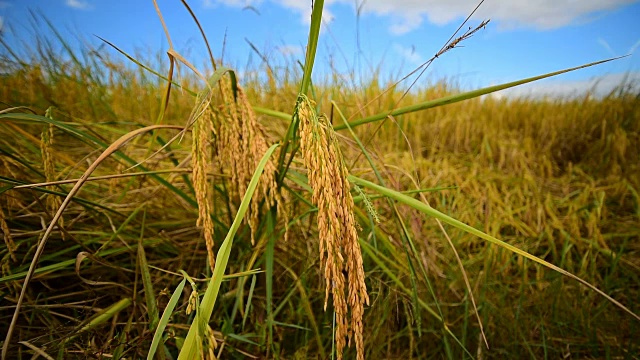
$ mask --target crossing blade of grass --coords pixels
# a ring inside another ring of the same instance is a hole
[[[138,260],[142,278],[143,286],[145,294],[145,298],[149,320],[149,329],[152,330],[158,325],[158,310],[150,272],[145,252],[142,241],[143,238],[146,220],[146,209],[143,215],[143,220],[141,225],[140,236],[138,244]]]
[[[625,306],[593,285],[579,277],[561,268],[516,247],[472,227],[438,211],[424,203],[400,193],[360,178],[350,175],[348,180],[359,185],[369,188],[412,207],[413,208],[457,228],[477,236],[485,240],[502,247],[570,278],[577,281],[601,295],[618,307],[640,321],[640,316],[633,312]]]
[[[54,360],[54,358],[49,355],[42,349],[41,349],[27,341],[20,341],[19,343],[29,348],[36,353],[34,357],[41,356],[47,360]]]
[[[171,80],[160,73],[154,70],[150,67],[144,64],[139,61],[134,57],[130,55],[112,43],[105,39],[97,35],[94,35],[108,45],[123,55],[129,60],[141,68],[163,80],[167,81],[171,81],[172,85],[178,88],[182,89],[191,95],[196,96],[197,92],[182,86],[176,82]]]
[[[241,202],[234,220],[218,252],[213,273],[206,291],[200,305],[197,310],[197,314],[194,321],[191,325],[184,343],[178,357],[179,360],[196,359],[199,355],[197,350],[201,347],[196,342],[196,332],[199,327],[205,328],[213,312],[213,309],[218,296],[219,289],[227,266],[235,235],[247,211],[261,175],[270,157],[279,145],[275,144],[270,147],[261,160],[253,175]]]
[[[197,17],[188,4],[185,0],[181,0],[181,1],[183,5],[187,10],[190,14],[193,20],[196,24],[202,36],[206,46],[213,69],[216,70],[216,65],[208,40],[204,31]]]
[[[86,325],[79,329],[77,333],[88,331],[105,322],[112,317],[117,313],[122,310],[126,308],[131,304],[132,300],[129,298],[125,298],[107,308],[102,311],[94,316]]]
[[[273,271],[274,267],[274,257],[276,234],[274,220],[273,221],[275,209],[272,209],[267,215],[267,227],[268,239],[265,251],[266,287],[266,300],[267,322],[267,334],[268,338],[266,343],[269,350],[273,345],[273,324],[274,320],[273,303],[273,281],[274,275]]]
[[[23,188],[29,188],[42,193],[51,194],[63,197],[67,197],[67,193],[52,190],[42,187],[50,184],[45,183],[35,184],[28,184],[23,181],[2,176],[0,176],[0,182],[11,184],[0,188],[0,195],[10,190],[17,190]],[[123,214],[104,205],[78,197],[75,197],[71,200],[88,208],[98,208],[120,216],[124,216]],[[80,179],[76,179],[68,182],[76,182]],[[64,183],[67,181],[61,181],[60,183]]]
[[[242,329],[244,332],[244,329],[248,315],[250,310],[251,302],[253,298],[253,294],[255,289],[256,283],[257,278],[256,275],[253,275],[246,304],[243,317],[242,324]]]
[[[119,344],[113,352],[113,359],[120,360],[123,356],[128,335],[131,329],[133,322],[133,314],[130,314],[128,318],[125,326],[123,329],[115,339]]]
[[[22,113],[10,113],[8,114],[0,114],[0,120],[5,119],[11,121],[15,120],[36,123],[41,123],[52,124],[62,130],[72,135],[91,146],[106,149],[110,146],[101,140],[64,122],[59,121],[42,116]],[[166,187],[194,207],[198,206],[194,198],[189,197],[186,193],[156,174],[149,175],[159,183]],[[114,155],[132,165],[139,163],[119,151],[114,151]],[[148,126],[144,128],[137,129],[123,136],[134,133],[142,133],[150,130]],[[178,127],[171,125],[158,125],[156,129],[164,128],[183,129],[182,127]],[[144,166],[139,166],[142,171],[148,171]],[[140,130],[147,129],[143,131]]]
[[[80,334],[84,332],[89,331],[106,322],[110,319],[114,317],[117,313],[125,309],[130,306],[132,302],[131,298],[124,298],[119,301],[113,304],[107,308],[99,312],[95,315],[83,326],[75,332],[61,344],[58,354],[59,359],[63,358],[65,345],[67,343],[74,339]]]
[[[66,269],[71,267],[71,269],[76,262],[76,258],[59,262],[38,268],[33,273],[33,275],[42,275]],[[113,255],[117,255],[131,251],[131,249],[124,247],[117,247],[119,248],[106,249],[95,253],[94,256],[99,257],[105,257]],[[0,284],[6,283],[6,282],[19,280],[25,278],[29,272],[28,270],[26,271],[22,271],[12,274],[0,277]],[[149,246],[156,246],[164,240],[155,239],[145,241],[144,245]]]
[[[131,139],[144,133],[158,129],[182,129],[182,127],[170,125],[152,125],[129,133],[121,137],[112,144],[92,163],[69,193],[54,216],[42,237],[37,247],[24,281],[9,328],[6,335],[2,350],[2,359],[6,359],[7,351],[10,343],[13,330],[15,327],[30,281],[32,278],[47,241],[57,224],[64,211],[71,201],[71,200],[90,176],[101,163],[123,146]]]
[[[159,321],[153,337],[151,345],[148,353],[147,360],[151,360],[153,359],[162,338],[162,335],[180,298],[182,294],[187,279],[183,277],[183,279],[176,288],[173,293]]]
[[[349,126],[354,127],[368,123],[382,120],[390,116],[396,116],[454,103],[474,98],[491,93],[520,85],[550,77],[577,70],[605,63],[625,57],[624,56],[612,58],[550,73],[503,84],[484,88],[445,97],[399,108],[394,110],[381,113],[350,122]],[[335,126],[335,130],[347,129],[346,124]]]
[[[291,114],[287,114],[287,113],[270,109],[258,106],[252,106],[253,110],[258,113],[270,116],[284,120],[289,121],[291,120]]]

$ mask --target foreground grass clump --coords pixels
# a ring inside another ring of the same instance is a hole
[[[53,228],[25,296],[7,358],[19,358],[44,353],[61,358],[87,357],[144,358],[155,345],[157,357],[177,355],[194,341],[195,350],[209,357],[328,358],[332,356],[379,358],[441,357],[516,358],[522,357],[631,358],[640,351],[640,323],[600,295],[544,267],[448,224],[441,225],[415,208],[395,203],[366,188],[366,179],[406,193],[437,210],[579,276],[638,313],[640,262],[640,157],[640,107],[637,93],[623,89],[602,99],[588,98],[557,100],[475,98],[423,111],[391,116],[351,129],[340,114],[362,119],[395,109],[404,92],[380,86],[376,78],[354,89],[336,81],[314,86],[315,104],[299,93],[300,80],[293,71],[269,74],[269,81],[238,79],[217,63],[206,86],[185,74],[168,94],[166,82],[146,72],[88,50],[82,63],[69,54],[42,51],[50,57],[2,60],[9,71],[0,78],[1,219],[3,233],[0,322],[5,335],[32,259],[49,223],[76,182],[57,182],[81,177],[111,144],[139,131],[100,163]],[[447,83],[407,93],[401,104],[417,104],[458,93]],[[486,348],[451,241],[465,269],[490,348]],[[262,114],[266,110],[296,114],[300,123]],[[213,306],[206,294],[217,280]],[[159,324],[167,328],[151,346]],[[349,182],[362,185],[349,194]],[[205,307],[212,315],[203,319]]]

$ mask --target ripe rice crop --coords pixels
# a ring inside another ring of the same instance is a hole
[[[315,2],[304,71],[262,68],[240,79],[235,71],[214,60],[209,70],[197,70],[172,48],[169,65],[138,56],[134,62],[85,49],[82,63],[70,50],[10,53],[1,60],[6,71],[0,79],[0,226],[3,235],[0,318],[4,357],[112,358],[409,358],[632,357],[640,351],[639,284],[640,264],[640,102],[634,88],[623,86],[604,98],[543,99],[479,97],[535,78],[466,93],[445,81],[405,93],[375,74],[355,88],[337,80],[310,82],[323,2]],[[441,55],[469,37],[462,35],[443,47]],[[67,40],[59,38],[36,42],[38,46]]]

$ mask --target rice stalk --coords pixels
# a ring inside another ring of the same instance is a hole
[[[325,116],[316,116],[313,103],[304,95],[299,95],[296,112],[299,122],[300,146],[305,166],[308,170],[309,183],[313,190],[312,201],[318,208],[319,256],[325,282],[325,312],[328,303],[329,293],[331,291],[334,306],[336,326],[335,342],[338,359],[342,359],[342,354],[345,344],[345,338],[355,338],[358,359],[364,359],[363,324],[364,305],[369,303],[365,282],[361,251],[353,212],[354,204],[350,191],[350,185],[347,180],[348,172],[333,129]],[[348,295],[345,299],[345,281],[348,285]],[[351,311],[350,320],[348,316],[349,307]],[[347,275],[346,282],[343,270]]]
[[[208,262],[212,272],[215,264],[214,243],[213,237],[214,233],[214,225],[211,217],[212,203],[212,196],[207,179],[207,171],[211,164],[211,156],[210,143],[212,138],[211,111],[206,101],[206,106],[196,106],[194,110],[196,113],[192,132],[193,138],[192,149],[191,153],[192,157],[193,167],[192,173],[195,193],[198,206],[198,217],[196,225],[202,229],[202,233],[204,237],[207,250]],[[195,103],[200,105],[200,99],[198,98]]]
[[[3,210],[3,207],[0,207],[0,228],[3,234],[3,238],[12,261],[17,262],[17,259],[15,254],[16,246],[12,236],[11,231],[6,221],[6,216]],[[3,266],[5,262],[3,258]],[[8,266],[8,260],[7,262]]]
[[[47,124],[41,134],[41,140],[40,144],[42,157],[43,166],[45,177],[47,182],[52,182],[56,180],[55,165],[53,159],[53,154],[54,130],[55,126],[52,124]],[[47,211],[52,214],[55,213],[61,204],[61,198],[53,194],[47,194],[45,203]],[[61,216],[58,222],[59,229],[64,228],[64,218]],[[45,117],[52,119],[52,108],[49,108],[46,112]],[[55,190],[55,186],[46,186],[50,190]],[[64,231],[61,231],[62,238],[65,240]]]

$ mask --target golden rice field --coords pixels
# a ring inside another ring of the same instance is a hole
[[[2,231],[0,290],[0,335],[4,358],[229,359],[261,358],[296,359],[503,359],[507,358],[640,359],[640,137],[640,93],[624,85],[604,98],[585,96],[571,99],[495,98],[466,93],[445,81],[406,92],[377,76],[358,84],[338,78],[309,82],[317,30],[312,23],[306,70],[291,67],[274,73],[266,65],[243,77],[215,62],[201,80],[176,55],[174,72],[150,58],[131,61],[121,54],[108,56],[89,49],[53,52],[43,41],[29,59],[4,51],[0,83],[0,224]]]

